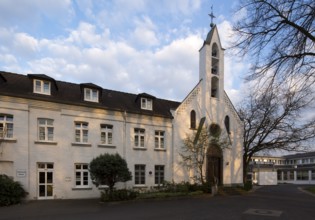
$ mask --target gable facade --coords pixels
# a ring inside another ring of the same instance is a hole
[[[200,50],[199,65],[199,82],[179,106],[173,113],[174,119],[174,132],[175,166],[175,175],[178,180],[183,178],[188,181],[196,174],[193,170],[188,171],[182,166],[180,153],[182,152],[183,140],[189,135],[193,134],[196,130],[201,119],[205,118],[204,128],[208,129],[211,124],[219,125],[222,131],[221,137],[228,140],[229,144],[224,150],[223,148],[220,156],[216,155],[207,155],[206,163],[204,165],[205,175],[209,174],[209,170],[215,169],[215,175],[220,184],[227,185],[242,184],[243,166],[242,155],[243,151],[242,144],[242,140],[243,136],[242,132],[243,124],[238,115],[233,105],[224,90],[224,50],[221,45],[217,29],[215,25],[209,33],[205,42]],[[195,120],[197,124],[192,129],[191,124],[191,112],[195,115]],[[215,164],[208,164],[213,163],[209,160],[216,160]]]
[[[227,149],[222,151],[219,160],[221,184],[225,185],[242,184],[242,178],[242,124],[233,106],[224,90],[224,51],[221,46],[216,26],[209,33],[208,37],[200,51],[200,81],[181,103],[157,98],[146,93],[132,94],[104,89],[91,83],[77,84],[57,81],[50,77],[42,74],[30,74],[26,76],[14,73],[0,72],[0,172],[10,176],[21,183],[29,194],[28,199],[53,199],[90,198],[99,196],[99,189],[93,184],[88,171],[88,164],[94,158],[103,153],[118,153],[126,160],[133,177],[132,181],[116,186],[131,188],[147,188],[158,186],[163,180],[176,182],[189,181],[193,174],[182,166],[179,154],[186,134],[193,132],[198,126],[201,118],[206,117],[204,126],[209,127],[213,122],[223,128],[224,133],[231,141],[231,146]],[[213,50],[217,53],[212,57]]]

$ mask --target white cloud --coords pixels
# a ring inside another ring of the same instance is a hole
[[[239,21],[240,20],[246,18],[247,14],[247,9],[244,7],[242,8],[235,13],[232,18],[233,22]]]
[[[135,23],[136,27],[132,34],[131,39],[132,42],[136,45],[143,47],[147,47],[154,46],[159,44],[159,39],[158,41],[157,37],[155,33],[155,30],[157,30],[156,26],[153,23],[149,17],[145,16],[140,20],[141,19],[136,19],[134,23]]]
[[[71,43],[77,44],[81,46],[96,47],[100,47],[104,46],[107,42],[110,34],[110,30],[106,29],[101,34],[97,33],[95,25],[90,24],[85,22],[80,22],[80,23],[77,29],[70,32],[70,35],[67,40],[70,44]]]
[[[16,51],[18,51],[18,53],[23,55],[25,56],[29,56],[32,54],[36,53],[39,49],[38,45],[38,41],[33,37],[28,35],[29,34],[21,33],[16,33],[13,40],[14,41],[13,44],[15,48]]]
[[[202,43],[202,39],[195,34],[186,38],[174,41],[169,44],[162,47],[155,52],[147,50],[137,50],[124,42],[118,42],[110,41],[106,48],[82,48],[71,45],[67,38],[62,42],[57,42],[46,40],[41,41],[41,49],[50,51],[50,56],[34,60],[30,60],[28,64],[32,72],[43,73],[68,81],[81,83],[84,82],[92,82],[106,88],[130,92],[148,92],[159,97],[180,100],[191,90],[198,80],[198,50]],[[69,59],[72,53],[77,59]],[[181,85],[174,89],[174,85]]]

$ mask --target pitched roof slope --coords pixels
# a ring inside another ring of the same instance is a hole
[[[101,89],[100,102],[98,103],[84,101],[83,96],[82,85],[88,85],[86,84],[77,84],[54,80],[53,78],[47,77],[54,81],[56,88],[51,87],[51,95],[45,95],[33,93],[32,79],[36,78],[37,74],[27,75],[29,76],[8,72],[0,71],[0,95],[4,95],[46,101],[67,104],[83,106],[94,108],[98,108],[119,111],[125,111],[132,113],[156,116],[170,118],[172,117],[170,110],[175,109],[179,106],[179,102],[156,98],[153,101],[153,110],[142,110],[136,99],[143,94],[133,94],[117,91],[105,89]],[[44,75],[40,75],[42,79]],[[144,97],[148,97],[147,93]]]

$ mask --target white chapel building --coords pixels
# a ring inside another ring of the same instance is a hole
[[[112,91],[91,83],[74,84],[74,83],[58,81],[44,74],[31,74],[25,75],[0,71],[0,174],[5,174],[20,182],[28,193],[28,199],[61,199],[92,198],[99,197],[100,193],[98,188],[92,183],[88,169],[88,165],[93,158],[105,153],[118,153],[125,159],[132,174],[132,180],[124,184],[118,184],[118,187],[135,188],[148,188],[156,186],[165,180],[177,182],[190,181],[194,173],[183,166],[180,155],[185,137],[196,131],[201,119],[206,118],[203,127],[207,128],[213,123],[219,125],[224,135],[230,140],[230,146],[224,150],[209,148],[207,155],[207,159],[204,165],[206,175],[209,180],[214,176],[220,185],[241,185],[243,173],[242,150],[242,132],[243,124],[224,90],[224,50],[221,45],[217,27],[213,25],[200,50],[199,67],[199,82],[192,86],[192,90],[181,103],[159,98],[146,93],[136,94],[131,94],[120,91]]]

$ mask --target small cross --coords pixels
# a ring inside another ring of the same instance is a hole
[[[213,27],[214,25],[213,20],[215,17],[213,13],[213,4],[211,7],[211,13],[209,15],[211,18],[211,22],[210,27]]]

